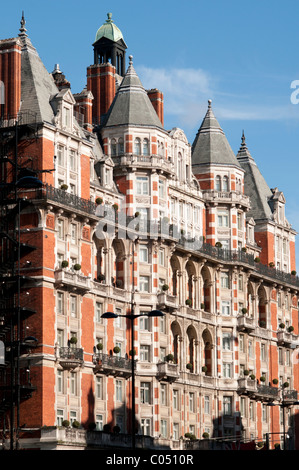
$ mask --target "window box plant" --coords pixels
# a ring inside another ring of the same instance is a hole
[[[68,185],[66,184],[62,184],[60,187],[60,189],[65,190],[69,189],[68,188]]]
[[[217,248],[221,248],[222,247],[222,243],[220,242],[216,242],[215,245]]]
[[[204,439],[208,439],[209,437],[209,433],[205,432],[202,434],[202,436]]]
[[[69,264],[67,260],[63,260],[61,264],[62,268],[64,268],[68,267]]]
[[[116,204],[112,204],[114,205],[112,206],[115,211],[118,211],[119,207],[118,204],[114,203]]]
[[[165,358],[166,362],[172,362],[174,359],[174,355],[170,353],[171,354],[168,354]]]
[[[187,369],[191,371],[193,370],[193,364],[192,363],[188,363],[186,366]]]
[[[261,376],[260,379],[261,382],[265,382],[266,381],[266,377],[265,376]]]
[[[186,302],[185,302],[187,306],[192,306],[192,300],[190,299],[186,299]]]
[[[205,308],[205,304],[203,303],[201,303],[201,309],[204,310]]]
[[[102,351],[103,349],[103,344],[102,343],[98,343],[96,347],[98,351]]]
[[[99,197],[97,197],[95,201],[97,205],[101,205],[103,203],[103,199]]]
[[[169,288],[170,287],[166,284],[165,283],[162,287],[162,291],[167,291]]]
[[[70,338],[70,344],[77,344],[78,339],[76,339],[78,338],[74,336]]]
[[[279,326],[282,330],[283,329],[285,328],[285,324],[284,323],[280,323]]]
[[[251,374],[250,376],[251,380],[255,380],[255,378],[256,378],[254,374]]]
[[[202,366],[202,372],[206,373],[208,369],[207,366]]]
[[[120,353],[120,348],[117,346],[116,345],[113,349],[113,352],[116,354]]]
[[[80,423],[76,420],[75,419],[72,423],[72,427],[78,429],[80,427]]]
[[[292,270],[291,273],[291,275],[295,276],[296,274],[296,270]]]
[[[288,332],[290,332],[290,333],[294,331],[294,327],[293,326],[289,326],[288,328]]]
[[[273,384],[276,385],[278,384],[278,379],[274,378],[272,381]]]
[[[253,260],[257,263],[261,262],[260,261],[260,258],[258,257],[257,257]]]
[[[245,315],[247,312],[248,311],[247,308],[243,307],[245,308],[242,308],[241,312],[243,312],[241,313]]]
[[[244,372],[244,376],[248,376],[249,374],[249,370],[245,369],[247,370],[244,370],[243,374]]]
[[[63,420],[62,422],[62,426],[65,427],[69,427],[70,426],[70,422],[67,420]]]
[[[73,266],[73,268],[75,271],[79,271],[81,269],[81,265],[77,263]]]

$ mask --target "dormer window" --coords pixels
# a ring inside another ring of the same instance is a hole
[[[68,107],[64,106],[63,109],[63,127],[67,129],[70,129],[72,125],[71,109]]]

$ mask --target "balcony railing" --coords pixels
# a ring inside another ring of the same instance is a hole
[[[59,363],[63,368],[68,370],[72,370],[83,365],[83,349],[81,348],[69,347],[60,347],[58,351],[58,359]]]
[[[91,289],[91,282],[90,278],[78,273],[74,271],[68,270],[62,268],[55,271],[55,283],[66,287],[70,289],[74,289],[82,293],[87,292]]]
[[[160,292],[162,293],[158,293],[157,298],[157,306],[160,308],[177,309],[178,307],[178,301],[176,296],[171,295],[164,292]]]
[[[295,335],[292,333],[282,330],[281,330],[277,332],[277,340],[279,344],[284,344],[285,346],[294,348],[299,347],[299,337],[296,335]]]
[[[119,376],[128,379],[132,374],[132,360],[122,357],[109,355],[107,354],[100,353],[95,355],[93,360],[95,364],[94,373],[102,373],[106,375],[112,375],[115,377]],[[134,360],[134,368],[136,368],[136,363]]]
[[[291,285],[299,288],[299,277],[276,269],[260,263],[256,263],[253,255],[241,250],[232,250],[220,248],[204,242],[202,237],[195,237],[191,234],[183,234],[179,227],[164,220],[145,220],[127,215],[121,211],[119,212],[113,210],[112,206],[97,206],[93,201],[85,199],[58,188],[45,184],[42,189],[29,191],[27,196],[33,198],[56,202],[73,210],[79,210],[95,217],[98,221],[99,232],[103,226],[111,224],[118,228],[118,234],[119,238],[126,238],[129,232],[137,232],[155,238],[159,236],[168,237],[176,242],[178,247],[184,249],[193,251],[216,260],[220,260],[227,263],[233,263],[244,264],[253,268],[252,273],[256,273],[260,276]]]
[[[297,390],[288,390],[284,389],[282,392],[283,396],[283,399],[284,403],[291,404],[292,402],[296,402],[298,399],[298,394]]]
[[[239,315],[237,318],[237,326],[239,330],[244,331],[252,331],[255,329],[254,318],[246,316],[247,315]]]
[[[96,204],[90,200],[85,199],[61,189],[59,189],[47,184],[45,184],[41,192],[41,198],[51,201],[56,202],[73,209],[82,211],[87,213],[91,215],[95,215],[96,211]]]
[[[166,380],[170,382],[174,382],[176,380],[180,377],[180,373],[179,371],[178,364],[171,363],[167,362],[162,362],[157,364],[157,374],[158,380]]]
[[[277,387],[273,387],[269,385],[261,384],[257,384],[257,388],[256,397],[261,399],[262,401],[265,400],[273,400],[278,398],[279,396],[279,390]]]

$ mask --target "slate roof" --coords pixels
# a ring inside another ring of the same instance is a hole
[[[130,64],[108,112],[106,118],[103,123],[103,127],[111,127],[123,125],[132,125],[150,127],[163,128],[156,112],[133,66],[132,57],[130,55]]]
[[[27,35],[23,30],[19,35],[22,44],[21,67],[21,111],[25,111],[29,110],[34,113],[36,113],[36,118],[37,122],[53,122],[54,113],[50,103],[50,98],[57,94],[59,90],[56,86],[52,77],[46,69],[37,52]]]
[[[271,191],[249,151],[246,144],[244,133],[243,131],[241,146],[237,155],[237,159],[245,172],[244,177],[244,191],[246,195],[250,197],[250,203],[251,207],[247,214],[248,218],[252,217],[256,220],[261,219],[273,219],[273,214],[269,202],[273,196],[273,192]]]
[[[192,147],[192,164],[195,175],[197,166],[212,164],[218,164],[241,167],[239,163],[227,140],[227,139],[214,114],[211,105],[211,100],[209,100],[208,110],[194,140]]]

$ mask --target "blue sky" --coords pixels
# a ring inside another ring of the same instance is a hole
[[[128,47],[127,57],[132,54],[135,68],[146,88],[160,88],[164,93],[165,128],[179,127],[184,130],[191,144],[205,114],[208,99],[212,99],[212,106],[234,152],[239,150],[242,132],[244,128],[248,147],[269,186],[279,188],[287,198],[286,214],[295,229],[299,231],[298,189],[299,127],[299,104],[291,103],[291,83],[299,78],[298,29],[299,2],[295,0],[278,1],[270,0],[243,2],[232,0],[215,0],[211,2],[167,0],[153,0],[149,2],[132,0],[122,1],[90,0],[86,2],[65,0],[44,2],[33,0],[16,1],[1,5],[0,29],[2,39],[18,35],[22,9],[25,13],[27,32],[49,72],[53,70],[55,63],[59,63],[68,80],[74,93],[80,92],[86,83],[86,67],[93,62],[93,43],[97,29],[105,22],[108,12],[112,12],[114,22],[121,30]]]

